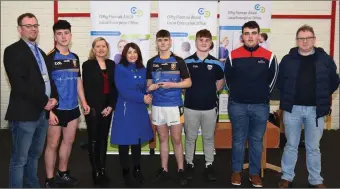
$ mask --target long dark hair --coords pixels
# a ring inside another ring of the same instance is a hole
[[[132,42],[131,43],[127,43],[124,48],[122,52],[120,64],[122,64],[127,67],[129,64],[128,59],[127,61],[127,56],[128,50],[131,46],[131,48],[136,50],[137,52],[138,57],[135,64],[136,64],[136,68],[138,69],[140,68],[144,68],[143,60],[142,56],[141,51],[138,45]]]

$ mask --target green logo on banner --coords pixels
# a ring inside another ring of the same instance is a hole
[[[206,10],[203,8],[199,8],[198,10],[198,14],[201,15],[202,15],[207,18],[210,17],[211,13],[210,15],[210,11]]]
[[[139,9],[136,7],[131,7],[130,12],[132,13],[130,14],[137,15],[139,17],[143,15],[143,11]]]
[[[256,4],[254,7],[256,11],[259,11],[260,13],[264,13],[266,10],[264,6],[263,8],[260,4]]]
[[[144,35],[140,34],[122,34],[121,37],[121,39],[140,39],[149,40],[151,35],[149,34]]]

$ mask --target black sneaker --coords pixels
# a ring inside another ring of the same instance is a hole
[[[58,184],[62,184],[70,187],[74,187],[78,185],[79,183],[79,181],[73,177],[70,176],[70,172],[69,171],[63,172],[62,172],[58,170],[56,176],[56,183]]]
[[[193,178],[194,170],[194,166],[195,165],[191,164],[188,163],[186,167],[187,178],[188,180],[192,180]]]
[[[134,179],[135,180],[139,183],[142,184],[144,181],[144,177],[140,169],[134,169],[133,175]]]
[[[130,187],[131,185],[130,173],[130,169],[123,169],[125,168],[122,169],[124,182],[125,186]]]
[[[188,183],[186,176],[186,174],[183,169],[180,169],[178,172],[179,176],[178,174],[179,177],[180,185],[183,186],[187,185],[187,181]]]
[[[311,188],[327,188],[322,182],[321,184],[313,185],[309,184],[308,187]]]
[[[209,165],[205,168],[204,173],[207,179],[207,180],[212,181],[216,181],[216,177],[212,166],[211,164]]]
[[[58,188],[57,184],[56,183],[54,178],[48,179],[46,177],[45,181],[45,185],[44,183],[45,188]]]
[[[166,181],[168,176],[168,172],[165,171],[164,168],[160,168],[157,172],[156,177],[156,182],[164,182]]]
[[[101,181],[102,179],[103,183],[107,183],[110,182],[110,178],[108,177],[106,173],[106,169],[105,168],[101,168],[100,171]]]

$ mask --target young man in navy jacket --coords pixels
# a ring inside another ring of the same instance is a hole
[[[280,64],[280,71],[277,85],[280,90],[280,108],[284,111],[283,116],[283,120],[285,127],[285,133],[287,140],[281,162],[282,170],[283,174],[279,183],[279,187],[290,187],[295,176],[294,170],[296,165],[298,149],[302,128],[304,124],[307,169],[309,173],[308,180],[311,187],[320,188],[324,188],[323,179],[320,175],[321,169],[321,156],[319,147],[321,138],[323,133],[324,123],[324,117],[330,113],[330,100],[332,93],[339,87],[339,77],[336,73],[337,68],[333,60],[322,48],[318,48],[314,46],[316,40],[313,28],[305,24],[297,30],[296,37],[296,41],[297,47],[291,49],[289,53],[282,60]]]
[[[229,95],[228,110],[232,126],[232,170],[231,183],[234,185],[241,185],[241,173],[244,159],[245,143],[248,138],[249,158],[249,179],[254,187],[263,187],[262,181],[259,175],[261,164],[262,144],[263,136],[265,132],[269,113],[269,96],[275,84],[278,73],[278,66],[275,55],[271,52],[258,45],[258,40],[260,29],[258,24],[254,21],[249,21],[242,26],[242,37],[244,45],[232,51],[225,63],[225,77],[229,90]]]

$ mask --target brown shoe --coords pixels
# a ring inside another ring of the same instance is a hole
[[[249,179],[253,186],[256,187],[263,187],[262,181],[259,175],[250,175]]]
[[[241,176],[240,172],[233,172],[231,178],[231,184],[235,186],[240,186],[241,184]]]
[[[321,184],[313,185],[309,185],[310,188],[327,188],[323,183]]]
[[[292,188],[292,182],[289,181],[284,179],[281,179],[278,184],[278,187],[281,188]]]

